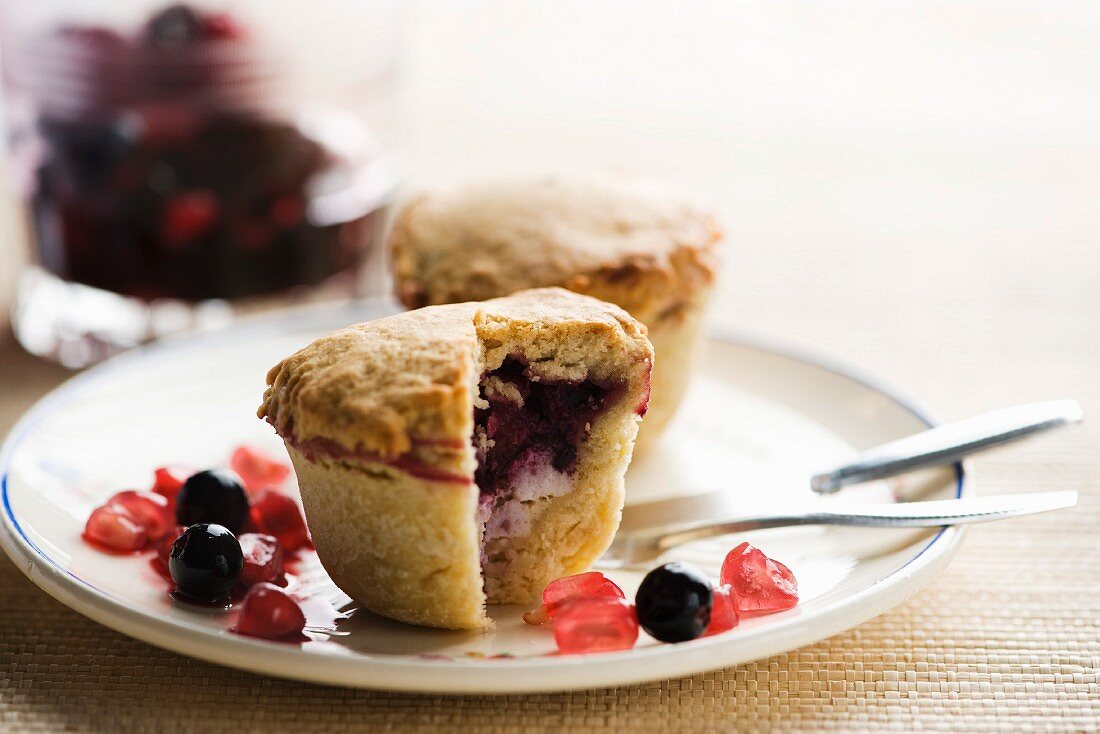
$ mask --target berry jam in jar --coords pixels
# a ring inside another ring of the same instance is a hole
[[[54,19],[50,24],[6,24],[4,43],[10,148],[26,217],[32,264],[19,284],[13,321],[16,334],[29,350],[78,367],[172,330],[223,321],[236,309],[319,294],[355,294],[365,259],[378,239],[393,185],[378,143],[367,124],[341,99],[339,108],[314,98],[295,70],[295,56],[238,15],[181,4],[149,8],[127,22]]]

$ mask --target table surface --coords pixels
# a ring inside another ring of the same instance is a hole
[[[725,210],[733,237],[714,320],[772,332],[843,355],[904,384],[949,420],[1017,402],[1075,396],[1092,416],[1100,415],[1100,174],[1100,26],[1095,5],[917,3],[743,4],[585,6],[574,4],[458,3],[415,8],[410,32],[408,169],[414,182],[563,163],[591,163],[642,170],[711,193]],[[1100,419],[975,461],[982,494],[1072,489],[1082,493],[1077,510],[973,528],[950,568],[909,602],[846,634],[770,659],[688,678],[599,691],[525,696],[444,698],[316,687],[234,671],[159,650],[107,630],[54,602],[0,557],[0,730],[318,730],[654,731],[823,730],[1097,731],[1100,720]],[[0,343],[0,434],[68,373],[24,355],[6,335]],[[14,259],[0,248],[0,280],[10,283]]]

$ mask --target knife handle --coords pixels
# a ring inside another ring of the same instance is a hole
[[[1027,404],[994,411],[956,422],[947,424],[864,451],[852,462],[813,476],[810,481],[813,491],[825,494],[832,493],[847,485],[895,476],[919,469],[955,463],[963,457],[998,446],[1014,442],[1035,434],[1082,421],[1083,412],[1079,404],[1072,400],[1053,400]]]

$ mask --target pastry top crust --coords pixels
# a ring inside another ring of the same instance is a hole
[[[499,180],[416,197],[399,213],[391,243],[397,290],[403,304],[412,308],[435,304],[488,299],[532,287],[560,286],[618,304],[649,325],[704,296],[717,270],[717,247],[722,235],[716,217],[698,204],[637,181],[605,175],[571,174],[521,180]]]
[[[268,420],[286,440],[301,442],[319,439],[349,451],[390,459],[412,454],[420,461],[431,461],[433,453],[452,454],[454,469],[474,471],[470,444],[477,384],[483,370],[496,368],[515,344],[521,343],[534,371],[549,377],[612,379],[626,381],[638,394],[647,383],[653,354],[643,326],[619,307],[557,288],[527,291],[481,303],[463,303],[423,308],[342,329],[317,340],[274,366],[267,374],[268,386],[257,415]]]

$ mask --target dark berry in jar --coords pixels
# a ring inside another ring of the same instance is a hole
[[[216,197],[208,191],[198,190],[178,193],[165,201],[161,222],[160,235],[162,242],[174,249],[186,247],[208,234],[217,222],[219,204]]]
[[[639,625],[652,637],[665,642],[681,642],[694,639],[703,634],[709,624],[713,602],[713,593],[708,579],[701,571],[687,564],[675,562],[663,565],[649,572],[640,585],[636,595],[636,608]]]
[[[203,36],[209,40],[239,40],[247,35],[243,27],[228,13],[209,13],[203,19]]]
[[[146,27],[146,38],[155,45],[167,48],[178,46],[201,39],[204,34],[204,26],[202,17],[193,9],[183,4],[175,4],[166,8],[151,18]]]
[[[169,571],[178,593],[199,601],[214,602],[226,597],[240,578],[243,567],[243,557],[241,547],[235,536],[225,527],[215,524],[196,524],[186,529],[174,542],[168,560]]]
[[[63,179],[71,182],[75,187],[104,188],[112,173],[126,161],[136,150],[139,144],[139,128],[131,118],[125,116],[114,120],[88,120],[76,121],[64,118],[44,116],[37,121],[38,130],[50,147],[53,155],[52,166]]]
[[[176,511],[178,524],[188,526],[198,523],[215,523],[223,526],[233,533],[240,533],[249,515],[249,502],[240,478],[234,473],[226,470],[213,469],[199,472],[188,478],[177,496]]]

